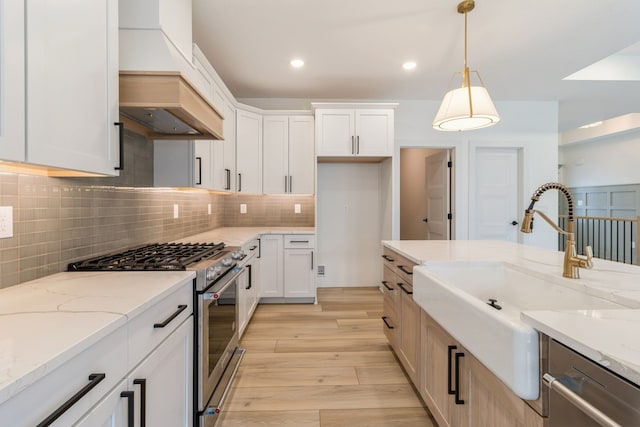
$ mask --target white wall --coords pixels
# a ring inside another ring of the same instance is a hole
[[[383,173],[384,164],[373,163],[319,163],[317,170],[318,176],[316,207],[317,211],[316,226],[318,231],[317,242],[317,264],[325,266],[325,275],[317,278],[318,287],[353,286],[377,286],[380,280],[380,241],[384,238],[383,233],[382,221],[385,211],[381,196],[384,183],[380,180]]]
[[[560,171],[563,183],[570,187],[580,187],[635,184],[640,183],[640,130],[632,133],[599,139],[594,141],[561,146],[559,152],[559,158],[561,166]]]

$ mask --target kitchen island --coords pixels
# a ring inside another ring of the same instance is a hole
[[[580,279],[562,278],[563,253],[531,246],[500,241],[461,241],[383,241],[383,245],[403,255],[418,264],[428,265],[432,261],[502,261],[557,278],[565,286],[625,306],[629,309],[599,310],[537,310],[521,312],[521,318],[536,329],[591,359],[636,384],[640,384],[640,311],[640,267],[595,258],[593,269],[580,269]]]

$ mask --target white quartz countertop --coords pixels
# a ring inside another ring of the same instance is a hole
[[[267,234],[315,234],[317,230],[313,227],[222,227],[177,240],[178,243],[211,242],[217,243],[222,242],[229,246],[241,246],[260,235]]]
[[[56,274],[0,290],[0,403],[4,402],[91,346],[133,318],[195,277],[195,271],[177,271],[173,272],[68,272]]]
[[[640,386],[640,267],[598,259],[594,259],[594,269],[580,269],[580,279],[561,278],[563,253],[531,246],[499,241],[460,241],[383,241],[383,245],[420,264],[428,265],[430,261],[469,260],[503,261],[541,273],[552,276],[554,282],[620,304],[626,308],[606,310],[535,310],[521,312],[521,319],[539,331],[564,344],[594,361]]]

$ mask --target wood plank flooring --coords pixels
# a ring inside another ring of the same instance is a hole
[[[268,426],[299,427],[438,427],[416,394],[391,350],[383,333],[380,319],[382,312],[382,295],[377,288],[320,288],[318,292],[318,304],[259,305],[240,343],[247,351],[217,424],[222,427],[264,427]]]

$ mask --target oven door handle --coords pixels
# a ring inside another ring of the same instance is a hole
[[[594,406],[560,382],[560,381],[548,373],[543,374],[543,383],[550,389],[555,391],[588,416],[601,425],[607,427],[622,427]]]
[[[205,289],[201,291],[196,292],[200,295],[211,293],[207,291],[213,286],[219,282],[224,278],[230,273],[234,272],[238,266],[236,264],[223,276],[220,277],[209,285]],[[244,271],[245,267],[241,267],[228,279],[226,279],[226,284],[217,292],[220,293],[224,292],[239,275]]]

